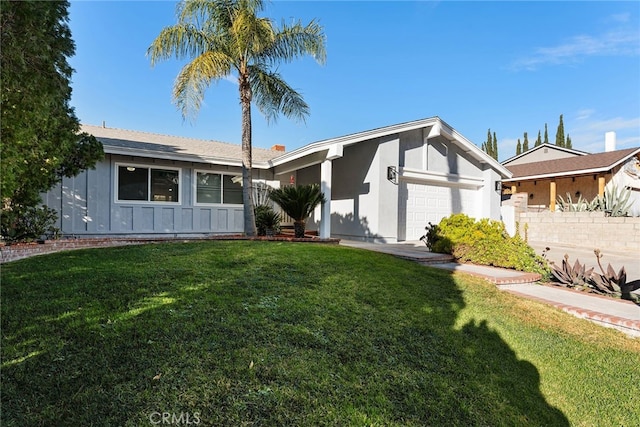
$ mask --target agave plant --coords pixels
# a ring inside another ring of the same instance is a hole
[[[612,185],[607,189],[605,191],[603,201],[605,214],[612,217],[624,216],[628,216],[629,211],[633,203],[629,201],[631,194],[631,190],[627,187],[623,187],[620,191],[616,185]]]
[[[311,184],[309,185],[287,186],[277,189],[271,190],[270,198],[280,206],[284,212],[294,220],[294,227],[295,237],[300,238],[304,236],[306,225],[306,220],[317,206],[326,202],[324,194],[322,193],[318,184]]]
[[[558,210],[564,212],[579,212],[588,211],[591,205],[580,195],[575,203],[573,201],[570,194],[566,193],[567,198],[566,201],[560,196],[558,196],[556,201]]]
[[[640,304],[640,296],[631,292],[640,289],[640,280],[636,280],[632,282],[627,283],[627,278],[624,266],[616,273],[609,262],[606,272],[602,266],[601,261],[603,255],[599,249],[595,249],[594,253],[597,259],[598,265],[603,274],[594,273],[591,278],[594,288],[595,293],[614,296],[619,298],[628,299]]]
[[[555,263],[551,263],[552,269],[552,273],[557,282],[562,286],[582,290],[589,290],[589,280],[594,269],[593,267],[587,270],[585,265],[580,263],[577,258],[573,266],[569,262],[569,257],[566,253],[562,262],[562,268],[558,267]]]

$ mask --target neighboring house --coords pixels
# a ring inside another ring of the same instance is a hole
[[[528,150],[525,152],[510,158],[502,162],[502,166],[511,166],[520,164],[538,162],[586,155],[590,153],[553,145],[546,143],[540,145]]]
[[[618,150],[594,154],[584,154],[550,160],[505,165],[513,175],[510,179],[503,180],[503,192],[510,194],[523,193],[527,195],[529,208],[554,211],[557,197],[561,196],[566,201],[568,194],[574,203],[580,196],[589,202],[598,195],[603,195],[607,186],[627,187],[631,189],[633,204],[632,213],[635,217],[640,214],[640,147]]]
[[[320,236],[387,242],[416,240],[423,235],[428,222],[437,223],[440,219],[453,213],[463,212],[473,217],[500,219],[500,181],[511,177],[509,171],[440,119],[434,117],[316,142],[290,152],[254,148],[253,153],[253,180],[275,187],[282,185],[319,183],[328,201],[317,209],[307,228],[319,231]],[[163,235],[180,236],[243,233],[243,210],[241,194],[241,149],[239,145],[84,125],[82,130],[91,133],[103,143],[106,156],[96,167],[73,178],[65,178],[61,184],[44,195],[45,204],[58,210],[60,217],[58,226],[64,236],[92,237],[99,236],[146,236]]]

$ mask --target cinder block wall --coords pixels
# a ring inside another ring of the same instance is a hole
[[[616,251],[640,251],[640,217],[605,217],[603,212],[522,212],[516,215],[520,235],[527,238],[530,242],[554,243]]]

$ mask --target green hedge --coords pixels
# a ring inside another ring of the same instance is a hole
[[[477,221],[464,214],[455,214],[441,220],[440,224],[436,226],[430,225],[431,229],[427,243],[433,252],[452,254],[458,261],[484,265],[494,266],[541,274],[545,277],[549,275],[549,271],[546,260],[540,256],[518,235],[510,237],[501,221],[482,219]]]

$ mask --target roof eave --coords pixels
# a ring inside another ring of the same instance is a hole
[[[174,160],[190,162],[195,162],[213,164],[228,166],[236,166],[241,167],[243,162],[239,159],[233,159],[210,156],[204,156],[192,154],[166,153],[150,150],[136,148],[118,147],[104,145],[104,153],[109,154],[149,158],[153,158],[167,160]],[[270,169],[268,162],[253,161],[252,166],[255,169]]]

